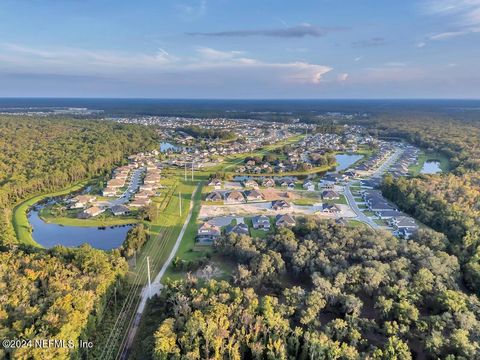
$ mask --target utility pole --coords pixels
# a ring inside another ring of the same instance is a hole
[[[187,164],[185,161],[184,165],[185,169],[185,173],[184,178],[186,182],[187,180]]]
[[[194,162],[192,161],[191,176],[192,183],[194,180]]]
[[[182,214],[182,202],[181,193],[179,193],[179,204],[180,204],[179,209],[180,217]]]
[[[150,269],[150,265],[149,256],[147,256],[147,272],[148,278],[149,294],[149,298],[151,298],[151,286]]]
[[[116,315],[117,307],[117,290],[115,285],[114,290],[114,312]]]

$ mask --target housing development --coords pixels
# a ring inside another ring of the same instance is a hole
[[[15,175],[5,178],[1,201],[5,209],[3,261],[16,271],[1,270],[3,279],[22,285],[10,288],[2,309],[8,336],[28,339],[27,331],[14,321],[17,312],[28,319],[28,305],[41,292],[50,301],[43,307],[33,305],[45,327],[34,324],[31,338],[37,342],[43,332],[62,339],[72,335],[100,359],[180,358],[194,348],[196,359],[213,358],[217,350],[206,342],[212,335],[223,348],[224,359],[229,352],[249,359],[262,341],[259,337],[255,346],[248,341],[256,325],[285,345],[274,349],[272,358],[355,359],[442,359],[444,354],[457,354],[474,359],[480,350],[476,335],[479,303],[476,296],[480,275],[477,270],[478,180],[475,174],[477,141],[464,134],[479,130],[458,120],[449,138],[442,137],[443,121],[429,123],[436,138],[417,138],[421,120],[379,122],[375,113],[323,113],[306,122],[293,115],[289,121],[253,118],[198,117],[140,115],[69,120],[31,115],[20,112],[1,117],[7,155],[19,150],[9,142],[39,140],[58,160],[42,163],[44,153],[39,149],[2,159],[4,170],[16,159]],[[9,341],[1,356],[51,359],[87,356],[86,350],[65,348],[12,348]],[[50,169],[43,179],[22,183],[18,180],[42,172],[45,166]],[[441,332],[454,337],[439,341],[437,335]],[[287,339],[296,339],[300,348],[292,347]],[[52,142],[43,128],[48,128],[56,140]],[[231,340],[239,347],[227,351]],[[462,143],[449,143],[454,138],[463,138]],[[23,307],[13,306],[19,297]],[[276,322],[284,325],[284,330],[276,329]],[[312,335],[319,344],[310,343]],[[341,354],[331,357],[324,352]]]

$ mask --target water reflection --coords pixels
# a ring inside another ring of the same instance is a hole
[[[77,247],[85,243],[89,244],[96,249],[109,250],[119,247],[125,239],[127,233],[131,226],[127,225],[111,227],[89,227],[67,226],[56,224],[45,223],[39,216],[38,209],[33,209],[28,213],[28,218],[33,230],[32,236],[35,241],[44,247],[49,248],[59,244],[68,247]]]

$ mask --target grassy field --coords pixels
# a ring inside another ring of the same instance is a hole
[[[323,200],[324,203],[333,204],[341,204],[346,205],[348,204],[347,200],[344,195],[340,194],[340,195],[339,199],[327,200]]]
[[[83,181],[65,189],[56,192],[35,196],[15,206],[13,210],[12,222],[18,241],[23,244],[38,247],[42,247],[38,243],[34,241],[31,232],[31,227],[28,221],[27,214],[28,209],[37,203],[47,198],[65,195],[80,190],[86,186],[89,181]]]
[[[363,222],[356,220],[348,220],[348,226],[353,227],[359,227],[368,226],[363,223]]]
[[[176,255],[180,261],[190,261],[205,257],[213,252],[210,246],[197,246],[195,243],[195,239],[198,228],[197,219],[201,205],[201,200],[202,191],[201,187],[194,197],[194,202],[192,212],[192,216],[188,225],[181,243]],[[170,279],[170,280],[182,278],[185,274],[182,272],[176,271],[171,265],[167,271],[164,278],[165,280]]]

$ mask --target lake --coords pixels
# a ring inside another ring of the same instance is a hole
[[[166,152],[171,150],[172,151],[178,151],[182,149],[182,147],[176,145],[169,142],[160,142],[160,151],[162,152]]]
[[[422,174],[434,174],[442,172],[442,170],[440,167],[440,162],[435,160],[426,160],[420,172]]]
[[[352,165],[359,160],[363,158],[363,155],[353,154],[338,154],[335,156],[338,164],[335,169],[338,173],[338,171],[342,171],[348,168]]]
[[[50,248],[56,245],[62,245],[68,247],[77,247],[85,243],[89,243],[92,247],[103,250],[109,250],[120,247],[126,238],[127,233],[131,226],[127,226],[107,227],[103,229],[96,227],[88,227],[66,226],[55,224],[46,223],[39,217],[38,210],[31,210],[28,215],[28,218],[33,230],[32,236],[35,241],[46,248]]]

